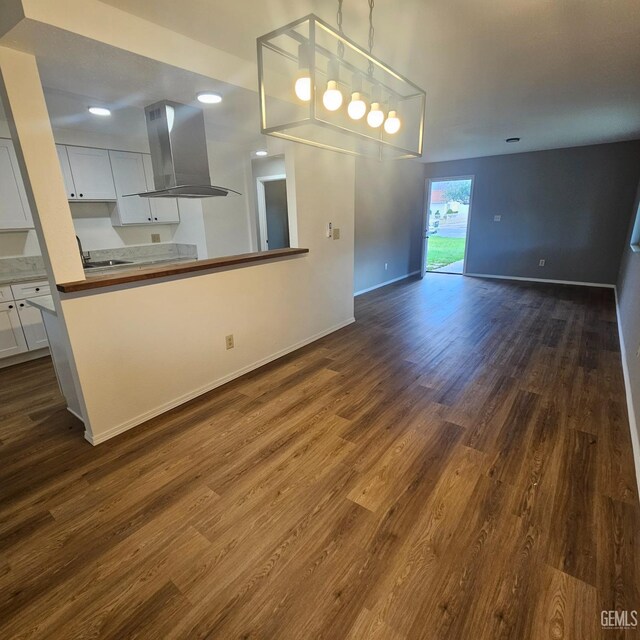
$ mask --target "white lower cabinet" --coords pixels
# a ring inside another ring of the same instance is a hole
[[[16,303],[12,301],[8,302],[0,303],[0,358],[3,358],[19,354],[28,350],[26,340],[22,328],[19,315],[17,309]]]
[[[30,305],[25,300],[16,301],[19,317],[26,341],[28,350],[34,350],[48,347],[48,342],[41,311]]]
[[[41,312],[27,303],[26,298],[33,299],[50,293],[50,284],[46,281],[37,281],[4,286],[0,287],[0,359],[16,355],[28,351],[34,351],[48,347],[48,341]]]

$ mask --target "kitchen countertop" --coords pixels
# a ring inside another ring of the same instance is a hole
[[[100,275],[117,271],[141,269],[158,264],[170,264],[196,261],[198,258],[184,257],[172,257],[150,260],[131,260],[124,264],[115,265],[102,267],[90,268],[84,270],[86,278],[90,278]]]
[[[29,273],[31,274],[12,275],[8,276],[0,275],[0,286],[5,286],[7,285],[24,283],[34,281],[47,280],[47,276],[46,273]]]
[[[102,272],[78,281],[56,284],[57,289],[64,293],[71,293],[135,282],[180,276],[187,274],[196,275],[200,272],[242,266],[249,266],[256,263],[290,258],[309,253],[309,248],[285,248],[273,250],[249,253],[203,260],[188,259],[181,262],[175,259],[163,264],[143,265],[138,264],[136,269],[131,265],[118,265],[118,268],[112,267],[107,268],[108,273]]]
[[[126,264],[95,268],[84,269],[85,277],[89,278],[114,271],[140,269],[159,264],[168,264],[188,262],[197,260],[196,258],[186,257],[171,257],[151,260],[130,260]],[[41,273],[18,274],[12,275],[0,275],[0,286],[30,282],[34,281],[47,280],[47,274],[43,272]]]

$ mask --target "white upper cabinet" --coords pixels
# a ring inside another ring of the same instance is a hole
[[[152,221],[158,223],[179,223],[180,220],[178,206],[178,202],[176,198],[149,198]],[[153,169],[152,167],[151,156],[147,154],[143,154],[143,161],[148,191],[154,190]]]
[[[75,200],[95,200],[99,201],[116,200],[116,194],[108,151],[103,149],[68,146],[66,148],[75,191]]]
[[[7,139],[0,139],[0,229],[28,229],[33,228],[33,221],[17,159],[12,141]]]
[[[64,181],[65,189],[68,200],[75,200],[77,195],[72,175],[66,146],[58,144],[56,144],[56,148]]]
[[[109,151],[115,186],[118,201],[117,210],[114,215],[114,224],[140,224],[152,222],[151,208],[149,199],[135,196],[125,197],[128,195],[148,191],[142,154],[129,152]]]
[[[176,224],[180,222],[178,203],[177,198],[143,198],[130,195],[153,190],[154,186],[151,159],[149,154],[72,146],[56,145],[68,200],[73,201],[118,201],[112,213],[112,225],[117,226],[136,224]]]

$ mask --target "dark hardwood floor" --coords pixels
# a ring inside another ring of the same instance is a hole
[[[446,638],[451,640],[632,638],[635,632],[601,630],[600,610],[640,609],[640,516],[620,360],[612,290],[502,282],[435,274],[366,294],[356,300],[357,323],[94,449],[82,439],[82,426],[66,412],[48,359],[0,370],[0,638],[130,638],[393,639]]]

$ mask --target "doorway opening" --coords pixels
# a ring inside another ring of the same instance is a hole
[[[289,224],[289,218],[287,200],[286,175],[274,175],[270,176],[257,178],[259,226],[261,251],[265,251],[290,247]]]
[[[426,272],[457,274],[464,274],[466,270],[466,258],[474,176],[463,176],[448,178],[429,179],[426,186],[427,192],[424,220],[422,275]]]

